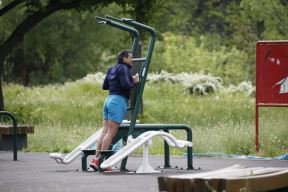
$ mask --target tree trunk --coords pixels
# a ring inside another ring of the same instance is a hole
[[[0,71],[0,111],[4,111],[4,101],[2,87],[2,68]]]
[[[3,68],[4,70],[3,66],[4,64],[4,60],[3,58],[2,60],[3,56],[0,48],[0,111],[4,111],[4,99],[2,87],[2,78]]]

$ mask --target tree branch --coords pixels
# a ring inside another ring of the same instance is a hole
[[[14,47],[20,43],[23,39],[25,34],[38,24],[38,23],[51,14],[59,10],[70,9],[78,7],[80,4],[80,0],[75,0],[71,2],[67,3],[62,3],[57,0],[52,0],[47,6],[37,11],[31,15],[29,16],[19,24],[9,37],[0,47],[0,65],[3,65],[3,63],[7,55],[12,51]]]
[[[1,9],[0,10],[0,17],[5,14],[5,13],[9,11],[15,7],[19,4],[25,1],[23,0],[16,0],[14,1],[13,1]]]
[[[85,0],[71,0],[67,1],[55,0],[50,0],[48,4],[44,7],[40,8],[23,20],[15,29],[11,34],[0,46],[0,110],[4,110],[4,101],[2,87],[1,83],[2,81],[2,71],[5,59],[14,48],[16,46],[23,41],[24,35],[28,32],[40,22],[51,14],[59,10],[64,10],[76,8],[80,7],[82,2],[89,2]],[[14,0],[14,1],[0,10],[2,15],[12,9],[20,3],[25,0]],[[93,2],[94,5],[105,4],[114,1],[112,0],[101,1],[99,2],[90,1],[91,4]]]

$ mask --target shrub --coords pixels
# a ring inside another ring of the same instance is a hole
[[[148,77],[148,82],[151,84],[161,82],[166,82],[177,83],[182,84],[185,88],[185,92],[192,94],[200,95],[204,95],[215,92],[221,88],[223,80],[219,77],[214,77],[209,74],[208,75],[200,74],[196,74],[183,72],[179,74],[174,74],[163,71],[159,72],[161,73],[154,73],[149,76]]]
[[[227,85],[240,83],[242,81],[247,80],[247,77],[249,77],[249,72],[246,66],[248,62],[248,55],[243,51],[239,50],[234,47],[229,49],[223,46],[218,46],[214,48],[207,48],[207,38],[200,37],[200,42],[195,40],[195,38],[188,36],[175,35],[170,33],[163,33],[163,41],[161,41],[156,44],[155,51],[152,61],[151,70],[154,71],[159,72],[163,70],[173,73],[180,73],[184,72],[189,73],[191,72],[196,73],[213,74],[213,75],[221,77]]]

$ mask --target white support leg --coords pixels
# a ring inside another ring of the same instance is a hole
[[[149,145],[153,144],[151,139],[147,141],[143,146],[143,159],[142,163],[138,169],[137,169],[136,173],[155,173],[162,172],[156,170],[150,165],[149,160]]]
[[[151,141],[155,136],[159,136],[161,137],[171,146],[180,148],[191,147],[192,147],[192,142],[180,140],[178,140],[172,135],[171,134],[160,131],[148,131],[143,133],[134,139],[130,138],[128,138],[127,145],[122,148],[116,153],[107,159],[101,164],[101,168],[104,169],[115,166],[115,165],[128,156],[140,147],[143,146],[143,160],[142,165],[138,168],[137,173],[152,173],[156,172],[150,164],[149,165],[148,158],[148,146],[153,142]]]

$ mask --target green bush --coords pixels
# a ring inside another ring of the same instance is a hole
[[[197,42],[193,37],[187,36],[175,35],[171,33],[163,33],[163,41],[160,41],[156,44],[155,51],[152,61],[151,70],[159,72],[163,70],[173,73],[189,72],[196,73],[201,72],[205,74],[210,74],[221,77],[224,81],[224,84],[237,84],[244,80],[248,80],[249,75],[246,68],[244,64],[248,62],[248,55],[244,52],[235,48],[235,47],[229,49],[223,46],[218,45],[214,48],[207,48],[209,39],[205,38],[204,36],[200,38],[200,42]]]

